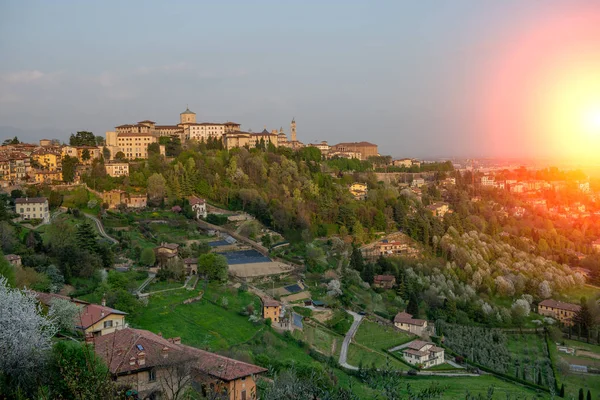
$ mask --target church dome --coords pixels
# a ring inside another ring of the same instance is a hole
[[[193,112],[188,109],[190,108],[186,108],[186,110],[180,114],[191,114],[195,115],[196,113]]]

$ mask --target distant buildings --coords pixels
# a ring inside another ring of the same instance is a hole
[[[6,260],[12,265],[16,267],[21,266],[21,258],[19,255],[13,254],[9,254],[5,256]]]
[[[366,184],[362,183],[354,183],[350,186],[349,190],[355,199],[356,200],[365,200],[367,197],[368,192],[368,188]]]
[[[50,216],[48,202],[47,198],[43,197],[37,198],[17,198],[15,201],[15,210],[20,216],[21,220],[27,220],[38,219],[42,220],[44,224],[48,224],[50,221]]]
[[[436,202],[426,207],[428,210],[432,212],[433,216],[440,217],[445,217],[443,216],[449,212],[450,212],[448,203],[440,202]]]
[[[281,303],[274,300],[268,299],[263,299],[263,319],[270,319],[274,322],[279,322],[280,320],[282,308]]]
[[[373,287],[387,290],[392,288],[396,285],[396,280],[394,276],[392,275],[375,275],[374,280]]]
[[[113,209],[123,205],[129,208],[137,208],[135,209],[144,208],[147,206],[147,194],[140,194],[128,193],[122,190],[113,190],[107,191],[102,193],[102,200],[106,205],[107,209]]]
[[[109,161],[105,161],[105,170],[108,176],[114,177],[129,176],[129,165],[127,162]]]
[[[328,154],[329,158],[337,156],[347,158],[356,158],[360,160],[367,160],[369,157],[378,155],[377,145],[375,144],[363,141],[364,142],[351,142],[339,143],[331,147]]]

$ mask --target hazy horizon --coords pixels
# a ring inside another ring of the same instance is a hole
[[[243,130],[284,129],[289,135],[289,123],[294,116],[298,124],[298,139],[306,143],[325,140],[331,143],[366,140],[378,144],[380,153],[397,157],[510,157],[540,159],[573,159],[597,143],[597,138],[571,134],[566,118],[555,117],[555,96],[578,79],[566,79],[576,70],[588,87],[597,88],[596,73],[600,58],[600,3],[591,1],[545,2],[510,1],[478,3],[460,0],[451,2],[342,2],[285,4],[280,2],[230,2],[226,4],[187,2],[106,2],[98,3],[23,1],[0,2],[0,50],[5,57],[0,68],[0,137],[19,131],[24,139],[57,138],[64,141],[74,131],[89,130],[100,136],[117,125],[151,119],[161,124],[175,124],[186,105],[197,114],[198,121],[223,122],[232,120],[241,124]],[[573,149],[564,149],[569,140],[574,140]]]

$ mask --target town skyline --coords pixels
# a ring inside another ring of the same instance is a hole
[[[558,115],[551,100],[537,102],[538,98],[556,99],[556,86],[575,81],[572,76],[583,76],[590,90],[599,87],[591,72],[600,64],[593,48],[597,48],[600,7],[591,1],[541,4],[510,1],[499,4],[432,4],[428,2],[368,5],[355,2],[319,5],[307,2],[303,7],[281,4],[258,8],[237,2],[228,6],[202,3],[180,3],[177,7],[150,2],[142,10],[134,4],[113,6],[34,2],[32,7],[9,1],[2,4],[0,51],[8,56],[0,69],[0,137],[19,136],[29,142],[52,136],[61,138],[86,129],[100,136],[117,124],[147,119],[170,124],[170,116],[189,105],[202,121],[235,121],[252,130],[277,129],[297,117],[306,143],[360,141],[365,136],[385,147],[393,157],[564,157],[579,159],[599,138],[578,133],[570,118]],[[127,22],[133,17],[162,22],[132,28]],[[217,18],[194,23],[193,16],[228,15],[226,24]],[[567,97],[574,107],[578,100],[575,95]],[[560,64],[567,57],[573,65]],[[556,103],[566,110],[572,105]]]

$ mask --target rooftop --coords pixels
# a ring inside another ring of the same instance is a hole
[[[576,312],[580,310],[581,307],[579,305],[558,301],[551,299],[546,299],[539,303],[539,306],[542,306],[564,310]]]
[[[15,201],[16,204],[38,204],[47,202],[47,198],[43,197],[34,197],[30,198],[17,198]]]
[[[86,305],[80,315],[76,317],[78,326],[82,328],[82,329],[86,329],[105,318],[107,316],[113,314],[122,315],[126,315],[127,313],[108,307],[94,304]]]

